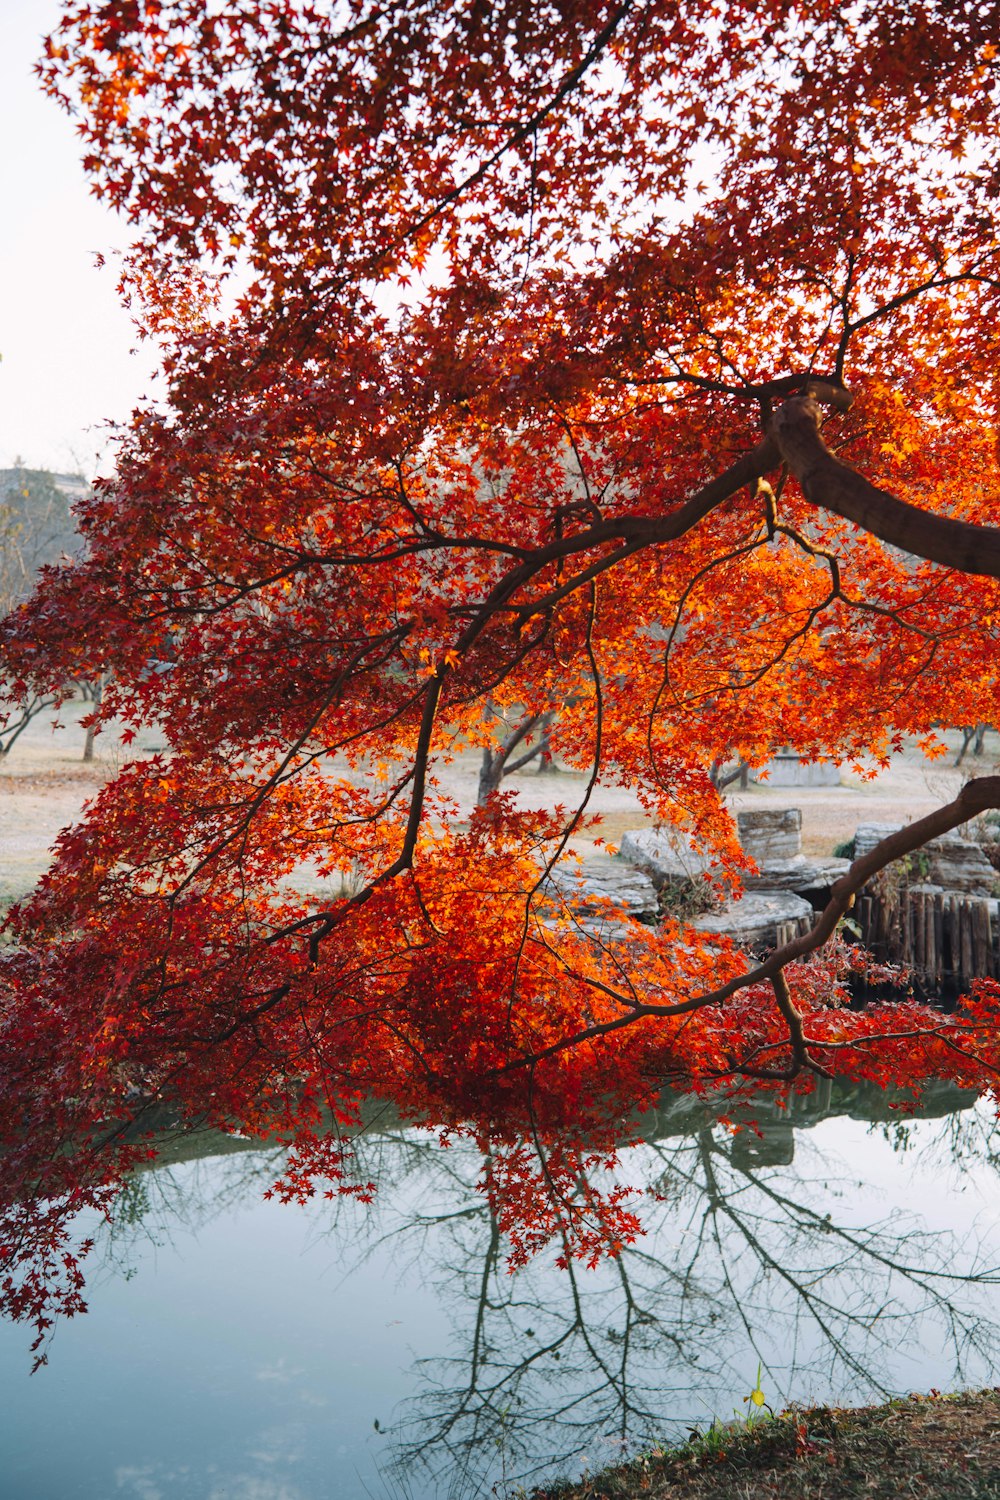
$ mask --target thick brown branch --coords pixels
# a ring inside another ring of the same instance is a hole
[[[455,648],[461,653],[469,648],[492,617],[547,565],[614,540],[622,540],[627,545],[597,561],[572,579],[568,587],[531,601],[531,609],[546,607],[554,599],[575,590],[637,548],[678,540],[726,500],[747,487],[754,487],[759,479],[780,465],[780,453],[774,441],[768,436],[666,516],[627,515],[601,521],[583,531],[538,547],[499,581],[481,605]]]
[[[917,556],[969,574],[1000,579],[1000,529],[976,525],[923,510],[871,484],[858,471],[832,455],[819,432],[820,408],[812,394],[787,400],[773,416],[769,430],[808,502],[841,516],[892,545]],[[822,400],[828,397],[825,389],[814,392]]]

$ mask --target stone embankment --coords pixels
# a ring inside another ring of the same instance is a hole
[[[742,896],[720,902],[710,887],[711,861],[675,831],[645,828],[624,833],[618,857],[601,856],[578,867],[554,871],[547,884],[551,897],[573,911],[582,928],[601,941],[624,940],[630,930],[620,914],[653,926],[664,909],[684,914],[697,930],[729,938],[759,954],[809,930],[836,882],[851,866],[848,857],[807,857],[801,850],[801,812],[795,808],[743,811],[738,814],[739,841],[757,865],[757,873],[745,877]],[[994,896],[999,876],[980,844],[951,833],[883,871],[859,896],[852,918],[860,939],[877,959],[906,966],[918,988],[937,995],[964,988],[976,977],[1000,977],[1000,904]],[[851,855],[862,856],[901,825],[872,823],[858,826]]]
[[[745,877],[743,896],[719,904],[710,900],[706,877],[711,869],[710,860],[690,847],[679,834],[658,829],[641,829],[623,834],[619,859],[647,873],[666,907],[692,908],[699,893],[705,909],[693,915],[692,924],[697,930],[729,937],[743,946],[756,950],[775,946],[809,930],[834,881],[850,867],[847,859],[805,857],[801,848],[801,814],[798,809],[764,810],[738,813],[739,836],[744,849],[756,862],[759,874]]]

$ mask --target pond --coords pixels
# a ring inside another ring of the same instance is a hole
[[[22,1500],[324,1500],[334,1497],[434,1500],[503,1494],[519,1483],[601,1467],[636,1448],[745,1411],[757,1374],[774,1409],[790,1401],[854,1403],[892,1393],[992,1382],[1000,1316],[999,1134],[992,1111],[941,1085],[910,1118],[872,1090],[838,1085],[780,1111],[762,1102],[755,1129],[733,1134],[703,1103],[673,1095],[644,1124],[645,1141],[624,1156],[622,1172],[647,1191],[646,1236],[613,1264],[559,1271],[550,1252],[514,1276],[477,1183],[482,1163],[471,1145],[440,1146],[434,1133],[405,1130],[374,1116],[358,1147],[360,1169],[380,1183],[374,1206],[317,1200],[301,1208],[261,1197],[280,1170],[280,1154],[213,1137],[173,1142],[174,1159],[134,1177],[123,1222],[102,1236],[89,1276],[90,1313],[58,1327],[45,1366],[31,1378],[26,1329],[2,1328],[4,1494]]]

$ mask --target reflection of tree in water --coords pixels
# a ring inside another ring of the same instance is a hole
[[[139,1169],[128,1178],[116,1203],[113,1218],[96,1230],[104,1273],[129,1279],[136,1274],[135,1263],[144,1244],[158,1248],[170,1245],[177,1230],[195,1231],[224,1213],[260,1196],[262,1188],[279,1175],[285,1156],[283,1147],[262,1150],[259,1142],[207,1132],[162,1137],[163,1152],[149,1168]]]
[[[956,1185],[968,1171],[988,1169],[1000,1173],[1000,1121],[993,1109],[985,1106],[978,1109],[957,1110],[945,1116],[938,1131],[929,1140],[919,1133],[916,1122],[908,1118],[895,1117],[882,1123],[879,1131],[899,1156],[910,1155],[915,1163],[947,1174]]]
[[[958,1382],[977,1359],[987,1366],[997,1330],[982,1312],[983,1287],[1000,1280],[981,1264],[978,1249],[896,1210],[872,1223],[858,1209],[856,1175],[831,1180],[828,1164],[803,1127],[836,1113],[890,1117],[881,1125],[899,1150],[912,1144],[912,1128],[861,1092],[843,1088],[838,1097],[792,1101],[797,1168],[789,1168],[789,1124],[785,1113],[754,1105],[756,1128],[731,1135],[705,1103],[674,1097],[646,1122],[647,1141],[627,1161],[629,1177],[650,1184],[646,1239],[595,1271],[537,1263],[509,1276],[502,1237],[477,1186],[484,1162],[467,1143],[444,1148],[427,1134],[376,1127],[358,1143],[360,1170],[381,1184],[376,1213],[350,1203],[331,1204],[318,1232],[337,1235],[339,1255],[354,1248],[359,1262],[388,1241],[402,1281],[414,1275],[437,1288],[453,1327],[453,1355],[417,1363],[421,1389],[398,1409],[390,1428],[393,1482],[453,1496],[476,1493],[502,1470],[511,1481],[557,1467],[601,1466],[619,1453],[740,1403],[761,1361],[766,1389],[776,1401],[827,1393],[859,1397],[891,1387],[890,1360],[901,1348],[940,1339]],[[180,1187],[168,1167],[136,1178],[147,1200],[130,1232],[150,1232],[168,1216],[191,1226],[255,1192],[280,1171],[278,1155],[253,1151],[205,1173],[205,1197],[186,1179]],[[945,1117],[919,1149],[935,1164],[1000,1161],[996,1134],[980,1111]],[[927,1102],[931,1114],[957,1102],[951,1095]]]
[[[583,1454],[593,1467],[692,1421],[708,1422],[722,1400],[723,1415],[750,1387],[760,1359],[768,1391],[781,1402],[813,1392],[888,1393],[888,1359],[906,1346],[918,1348],[933,1335],[947,1351],[957,1382],[977,1359],[988,1366],[997,1328],[982,1312],[982,1288],[1000,1280],[969,1245],[921,1228],[918,1218],[898,1212],[868,1223],[853,1210],[857,1180],[832,1181],[824,1157],[800,1134],[798,1172],[755,1159],[753,1131],[730,1135],[703,1105],[701,1126],[689,1136],[655,1141],[640,1149],[645,1173],[660,1201],[645,1213],[648,1237],[596,1274],[574,1267],[557,1279],[547,1267],[530,1266],[515,1277],[507,1276],[503,1247],[486,1207],[447,1218],[447,1234],[435,1237],[430,1277],[462,1292],[448,1300],[461,1350],[451,1359],[422,1363],[423,1391],[398,1412],[393,1431],[400,1474],[420,1470],[449,1494],[473,1493],[499,1451],[508,1473],[522,1479],[555,1465],[579,1469]],[[430,1212],[398,1232],[423,1232],[442,1221]],[[950,1118],[934,1132],[946,1145],[955,1138]]]

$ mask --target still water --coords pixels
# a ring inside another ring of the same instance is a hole
[[[46,1366],[31,1378],[26,1330],[1,1328],[0,1494],[7,1500],[438,1500],[503,1494],[518,1483],[601,1467],[635,1448],[741,1412],[758,1370],[769,1402],[860,1402],[887,1393],[992,1383],[1000,1366],[1000,1135],[991,1110],[943,1088],[926,1099],[926,1117],[905,1118],[870,1090],[848,1088],[793,1103],[792,1118],[757,1110],[760,1132],[731,1133],[693,1100],[669,1099],[622,1162],[627,1180],[651,1192],[643,1212],[649,1233],[616,1264],[559,1272],[552,1252],[513,1277],[477,1183],[482,1164],[473,1148],[374,1122],[359,1144],[359,1169],[380,1183],[375,1206],[317,1201],[301,1209],[261,1198],[280,1168],[275,1151],[221,1149],[218,1138],[176,1143],[177,1160],[133,1179],[125,1224],[103,1235],[89,1272],[89,1314],[58,1327]]]

